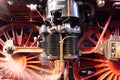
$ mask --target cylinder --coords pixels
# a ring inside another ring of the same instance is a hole
[[[63,48],[64,50],[63,51],[64,55],[70,55],[68,54],[75,56],[73,55],[77,55],[78,54],[77,45],[78,39],[76,35],[77,34],[65,34],[63,35],[65,39],[66,36],[67,37],[69,38],[66,38],[64,41]],[[72,36],[70,37],[67,36]]]
[[[50,55],[55,56],[59,56],[60,50],[59,49],[60,45],[59,41],[60,41],[59,35],[56,33],[52,34],[49,34],[45,35],[45,40],[43,44],[43,45],[45,52],[48,56]]]
[[[44,49],[46,54],[49,56],[49,55],[53,56],[57,56],[58,59],[60,55],[60,35],[57,33],[53,33],[55,34],[49,34],[45,35],[45,40],[43,46]],[[75,56],[78,54],[77,45],[78,40],[77,35],[78,34],[72,33],[73,34],[66,33],[62,33],[63,41],[64,39],[63,44],[63,55],[64,57],[70,55],[74,57]]]

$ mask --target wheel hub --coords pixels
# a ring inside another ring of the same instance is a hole
[[[27,66],[26,58],[27,57],[21,56],[16,58],[10,57],[8,63],[7,61],[8,66],[7,64],[8,71],[9,70],[14,73],[19,73],[25,70],[26,64]]]

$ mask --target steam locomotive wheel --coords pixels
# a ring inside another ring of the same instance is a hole
[[[95,52],[95,50],[94,50],[100,37],[102,31],[103,30],[98,27],[94,27],[94,28],[89,29],[80,40],[78,43],[78,49],[81,50],[83,54],[87,54]],[[105,34],[102,39],[101,42],[102,43],[106,42],[106,39],[107,41],[110,37],[110,33],[109,29],[107,29]]]
[[[37,43],[41,38],[41,36],[38,36],[39,32],[39,31],[38,27],[33,24],[26,24],[22,25],[16,24],[9,24],[11,25],[7,25],[0,28],[0,61],[0,79],[4,79],[21,80],[43,80],[43,76],[44,76],[44,80],[47,80],[49,77],[49,80],[50,80],[50,78],[49,76],[45,77],[47,74],[52,74],[53,72],[53,67],[55,66],[47,67],[42,65],[39,60],[39,56],[43,50],[42,49],[38,47]],[[42,75],[45,73],[46,73],[46,75]],[[37,37],[35,40],[34,37]],[[50,63],[47,65],[51,65]]]
[[[78,45],[79,49],[80,50],[84,53],[82,54],[84,55],[80,56],[80,60],[79,61],[75,61],[73,64],[73,69],[75,77],[76,80],[119,80],[120,78],[120,72],[119,74],[120,68],[120,63],[119,59],[118,61],[112,61],[108,60],[102,55],[98,53],[93,52],[94,53],[88,53],[88,52],[92,52],[90,50],[91,50],[95,47],[97,42],[99,39],[100,33],[97,32],[101,32],[99,28],[98,30],[97,27],[95,31],[95,29],[89,29],[86,33],[81,39],[82,40],[80,40]],[[113,36],[119,36],[120,34],[120,27],[114,27],[114,29],[112,29],[112,33],[110,29],[107,29],[107,31],[102,39],[102,43],[103,43],[109,39],[111,33],[115,35]],[[87,52],[87,54],[85,53]],[[86,43],[87,42],[89,43]]]
[[[118,61],[111,61],[107,60],[102,56],[98,54],[94,54],[96,53],[92,54],[89,54],[85,55],[82,57],[80,57],[80,62],[81,60],[80,64],[76,63],[78,62],[74,63],[74,72],[77,72],[75,73],[76,77],[76,80],[119,80],[120,78],[120,72],[119,74],[120,68],[120,62]]]

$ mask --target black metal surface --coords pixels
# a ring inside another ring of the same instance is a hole
[[[45,40],[43,44],[43,46],[45,50],[45,52],[48,54],[46,55],[59,56],[60,52],[60,37],[58,33],[53,33],[55,34],[49,34],[45,35]],[[78,53],[77,47],[77,43],[78,39],[76,36],[78,35],[74,34],[62,33],[62,36],[64,40],[63,45],[63,54],[66,55],[70,55],[68,54],[75,55]]]
[[[49,34],[45,35],[45,40],[43,44],[43,46],[47,55],[58,56],[60,52],[59,45],[60,44],[59,41],[60,41],[59,34],[55,33],[57,34]]]
[[[77,46],[77,40],[78,42],[77,38],[78,39],[76,34],[63,34],[64,38],[67,37],[69,37],[65,39],[63,44],[63,48],[64,50],[63,51],[64,55],[70,55],[68,54],[75,55],[78,53]]]

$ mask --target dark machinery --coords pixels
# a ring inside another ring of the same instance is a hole
[[[8,79],[9,80],[119,80],[120,78],[120,38],[120,28],[119,24],[120,6],[120,0],[2,0],[0,3],[0,80]]]

